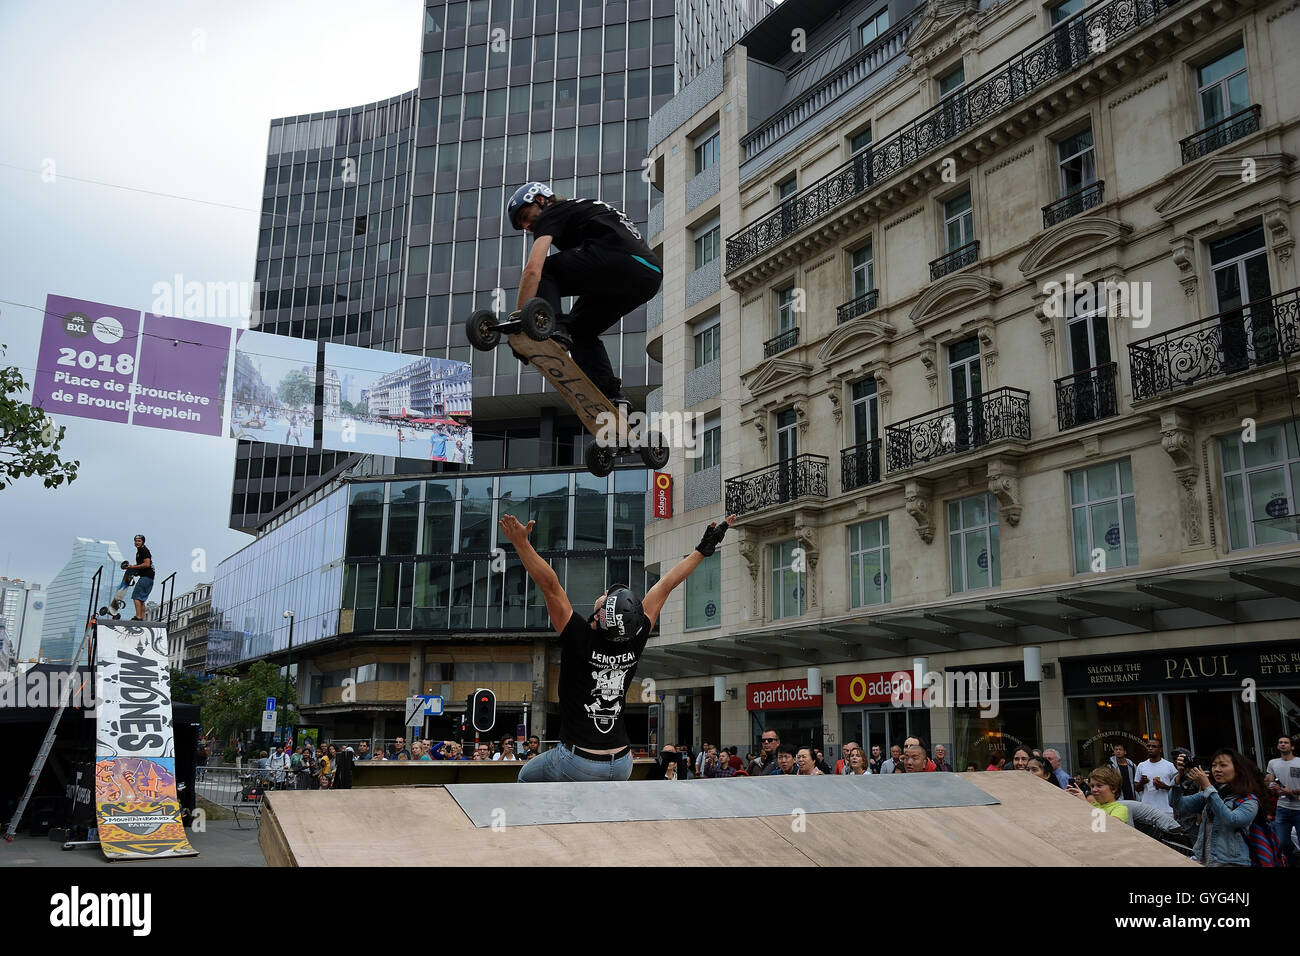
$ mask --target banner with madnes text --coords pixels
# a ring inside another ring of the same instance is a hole
[[[187,840],[177,790],[166,628],[123,621],[106,624],[101,620],[97,628],[98,652],[97,750],[95,770],[95,801],[99,839],[104,855],[111,861],[198,855]]]
[[[472,374],[471,363],[325,343],[324,364],[322,449],[346,452],[468,464],[473,462],[472,409]]]
[[[233,328],[227,326],[165,316],[50,293],[47,300],[31,403],[48,413],[213,436],[222,435]]]

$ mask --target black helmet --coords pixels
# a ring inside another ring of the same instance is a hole
[[[611,586],[594,616],[598,629],[607,640],[618,643],[627,642],[640,633],[646,621],[640,598],[625,585],[617,584]]]
[[[554,193],[546,184],[535,181],[524,184],[515,191],[508,202],[507,209],[508,218],[515,230],[521,228],[517,221],[518,214],[523,207],[534,202],[539,196],[553,197]]]

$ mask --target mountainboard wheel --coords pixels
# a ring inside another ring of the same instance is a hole
[[[659,433],[652,432],[647,435],[646,443],[637,451],[644,465],[650,470],[660,470],[669,462],[670,451]]]
[[[556,326],[555,318],[551,311],[550,305],[544,299],[535,297],[529,300],[521,310],[520,319],[522,329],[527,336],[536,341],[545,341],[549,339],[554,331]]]
[[[467,337],[474,348],[483,351],[490,351],[495,349],[500,339],[500,334],[496,327],[496,317],[494,313],[488,310],[476,310],[469,317],[466,323],[466,329]]]
[[[614,470],[615,454],[613,449],[594,444],[586,452],[586,462],[589,472],[596,477],[606,477]]]

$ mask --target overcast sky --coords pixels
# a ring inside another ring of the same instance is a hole
[[[270,118],[357,105],[406,92],[418,85],[422,0],[248,0],[108,3],[6,0],[0,4],[0,76],[7,94],[0,98],[0,208],[0,339],[9,348],[2,364],[19,366],[30,385],[36,363],[45,297],[50,292],[147,311],[155,300],[153,286],[181,274],[186,282],[252,282]],[[252,539],[228,528],[235,441],[67,417],[63,457],[82,461],[74,484],[50,491],[31,478],[0,491],[0,574],[47,584],[69,559],[75,536],[112,539],[127,553],[134,533],[146,533],[161,577],[178,570],[177,594],[212,576],[219,561]],[[72,176],[223,204],[212,205],[75,181]],[[206,571],[192,571],[194,549],[206,554]],[[51,159],[55,181],[42,180]]]

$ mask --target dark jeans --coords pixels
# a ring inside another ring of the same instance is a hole
[[[537,294],[549,303],[557,316],[561,316],[561,299],[565,296],[577,296],[572,309],[564,319],[573,339],[571,353],[575,361],[602,392],[611,397],[618,394],[622,381],[615,376],[607,353],[599,337],[624,316],[651,299],[660,287],[662,275],[627,252],[587,241],[579,247],[548,256],[544,264]]]

